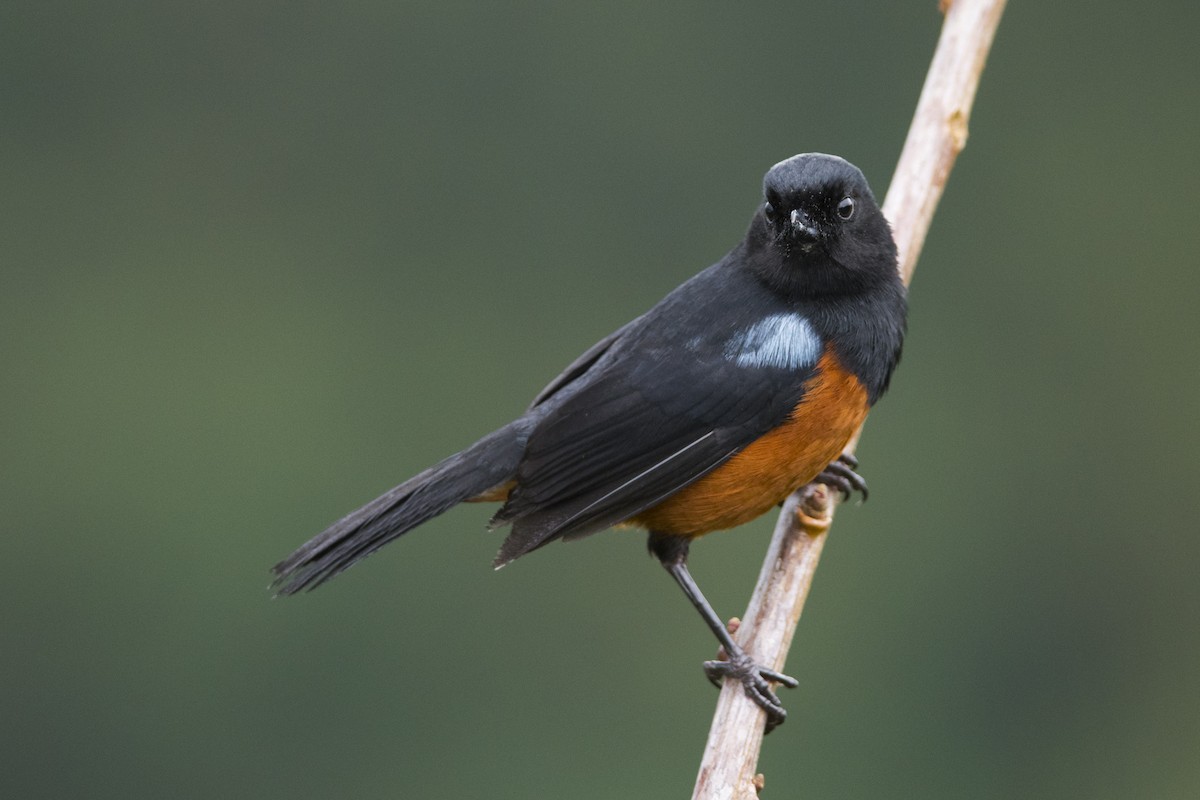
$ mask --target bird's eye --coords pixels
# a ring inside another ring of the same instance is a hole
[[[839,203],[837,207],[837,215],[843,220],[848,220],[853,216],[855,209],[855,203],[853,199],[849,197],[844,197]]]
[[[773,205],[769,201],[764,204],[763,211],[764,215],[769,222],[773,222],[776,220],[777,212]]]

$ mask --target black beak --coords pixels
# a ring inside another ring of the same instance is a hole
[[[814,242],[821,236],[818,228],[810,216],[804,211],[800,209],[794,209],[790,215],[791,233],[793,237],[803,242],[810,243]]]

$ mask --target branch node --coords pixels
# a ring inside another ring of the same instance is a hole
[[[752,784],[757,794],[761,792],[765,785],[765,777],[763,773],[757,773],[752,780]]]
[[[726,624],[726,628],[731,635],[735,634],[743,622],[740,618],[735,616],[730,618]],[[729,661],[729,656],[724,646],[719,646],[717,652],[716,660],[721,661]]]
[[[962,109],[956,109],[949,116],[947,120],[948,133],[953,147],[956,154],[962,151],[965,147],[968,136],[968,126],[967,117]]]
[[[825,485],[813,483],[803,488],[800,501],[796,508],[796,521],[808,536],[814,537],[827,531],[832,522],[830,490]]]

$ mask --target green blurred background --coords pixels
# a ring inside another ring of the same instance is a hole
[[[935,2],[902,3],[6,3],[0,14],[0,500],[4,530],[0,546],[0,793],[7,797],[679,798],[690,791],[716,696],[699,671],[714,645],[692,610],[630,532],[552,547],[495,574],[485,508],[458,508],[312,596],[270,601],[267,567],[333,519],[510,418],[574,355],[733,246],[754,209],[764,169],[797,151],[842,153],[885,192],[940,26]],[[839,515],[788,665],[803,685],[786,696],[792,719],[765,743],[766,797],[1189,798],[1200,797],[1200,546],[1197,269],[1198,5],[1012,2],[984,76],[970,135],[918,267],[905,360],[860,449],[873,499]],[[742,613],[769,536],[770,519],[697,545],[693,570],[723,615]]]

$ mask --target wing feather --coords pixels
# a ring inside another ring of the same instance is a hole
[[[672,364],[656,357],[654,352],[640,347],[635,358],[613,360],[548,411],[532,432],[509,499],[493,519],[493,525],[513,525],[496,560],[498,567],[557,538],[577,539],[634,516],[715,469],[762,434],[782,423],[800,399],[808,372],[739,366],[720,356]]]

